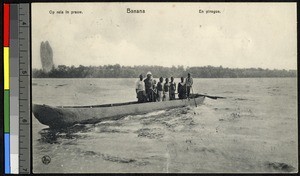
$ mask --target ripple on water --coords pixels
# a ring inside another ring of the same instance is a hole
[[[164,137],[164,133],[163,129],[159,128],[143,128],[136,131],[137,134],[138,132],[138,137],[144,137],[152,139],[159,139],[163,137]]]
[[[150,163],[150,162],[142,160],[143,159],[137,159],[124,157],[116,156],[109,154],[108,154],[97,152],[87,150],[84,150],[77,148],[77,152],[79,152],[81,154],[86,156],[99,157],[106,161],[113,162],[128,164],[132,163],[133,164],[140,166],[146,165]]]
[[[295,170],[296,169],[292,166],[288,164],[279,162],[266,162],[264,165],[268,168],[275,171],[284,172],[291,172]]]

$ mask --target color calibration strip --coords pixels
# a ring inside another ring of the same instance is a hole
[[[5,171],[6,175],[11,173],[10,158],[10,78],[10,67],[9,52],[10,24],[10,5],[8,4],[4,4],[4,13],[3,20],[4,24],[3,37],[3,47],[4,45],[3,51],[4,57],[3,55],[4,63],[4,147]]]
[[[30,8],[29,4],[9,4],[5,3],[3,8],[4,10],[3,22],[4,20],[3,41],[3,47],[4,55],[3,59],[4,67],[4,138],[5,174],[29,174],[31,166],[31,140],[30,136],[31,128],[30,129],[31,118],[30,107],[31,109],[30,88],[31,83],[30,76],[30,28]]]

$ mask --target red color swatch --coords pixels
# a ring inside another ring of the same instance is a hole
[[[3,22],[4,22],[3,25],[4,25],[3,28],[4,28],[3,33],[3,43],[4,47],[9,47],[10,30],[10,5],[8,4],[4,4],[4,14],[3,19],[4,17]]]

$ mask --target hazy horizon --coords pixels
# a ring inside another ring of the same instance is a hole
[[[286,70],[297,71],[297,67],[296,69],[287,69],[281,68],[283,69],[277,68],[272,68],[274,69],[259,67],[244,67],[240,68],[236,67],[225,67],[221,65],[217,66],[210,65],[196,66],[191,66],[177,65],[174,65],[170,66],[162,66],[163,67],[168,68],[172,68],[173,66],[177,68],[180,66],[183,66],[184,68],[185,69],[193,67],[219,67],[231,69],[249,69],[253,68],[256,69],[260,68],[266,70],[266,69],[273,70]],[[123,65],[119,64],[122,68],[122,66],[129,67],[148,66],[151,67],[161,66],[161,65]],[[110,64],[96,65],[81,65],[85,67],[94,67],[112,65],[117,65],[118,63],[114,64]],[[79,65],[75,66],[76,65],[65,65],[66,66],[70,67],[74,66],[75,67],[79,67]],[[56,67],[60,65],[63,65],[65,64],[59,64],[59,65],[55,64],[53,65]],[[31,68],[34,69],[42,69],[42,67],[38,68]]]
[[[168,67],[181,65],[185,67],[199,67],[210,66],[227,68],[251,68],[297,70],[297,22],[296,3],[46,3],[32,3],[32,68],[41,69],[40,52],[40,43],[48,40],[53,50],[53,61],[55,65],[77,66],[81,65],[86,66],[112,65],[119,64],[123,66],[146,65],[154,65]],[[81,15],[49,14],[49,10],[79,10],[83,12]],[[142,14],[126,14],[126,8],[137,9],[145,9],[146,13]],[[219,10],[221,14],[198,14],[199,9],[208,10]]]

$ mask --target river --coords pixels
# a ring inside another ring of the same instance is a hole
[[[154,173],[158,172],[171,173],[177,172],[192,173],[214,173],[283,172],[298,172],[298,163],[297,78],[226,78],[221,79],[194,79],[194,92],[216,96],[223,96],[227,98],[214,100],[206,98],[203,105],[196,107],[187,107],[153,112],[143,115],[126,116],[118,120],[106,121],[95,124],[75,125],[72,131],[55,133],[46,126],[40,124],[32,114],[33,173],[82,173],[133,172]],[[108,79],[86,78],[84,79],[32,79],[32,102],[37,104],[58,105],[89,105],[132,101],[136,99],[134,83],[137,79]],[[48,155],[52,160],[48,165],[42,163],[42,157]],[[174,79],[177,84],[180,79]]]

